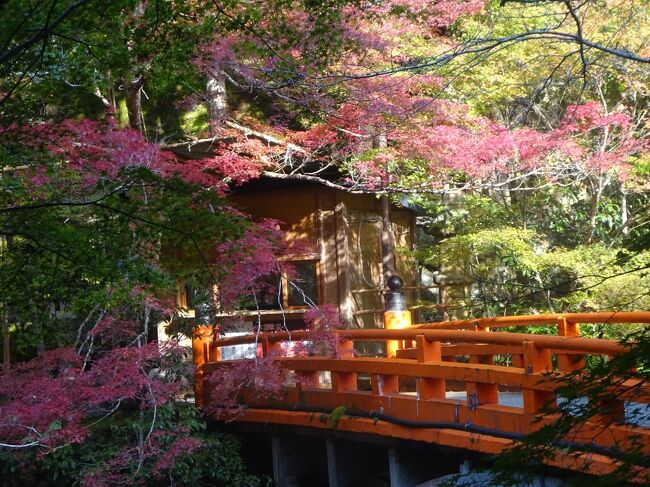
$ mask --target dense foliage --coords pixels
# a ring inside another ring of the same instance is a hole
[[[179,310],[166,300],[181,279],[221,287],[219,296],[207,293],[223,310],[254,292],[257,278],[276,271],[283,238],[273,222],[251,222],[224,202],[230,187],[258,176],[325,180],[329,185],[354,191],[389,193],[422,210],[422,237],[416,258],[447,285],[456,315],[490,315],[553,311],[648,309],[648,170],[648,5],[642,0],[577,1],[533,0],[394,0],[385,2],[273,0],[256,2],[37,0],[10,0],[0,5],[0,295],[5,365],[0,390],[0,435],[3,466],[19,482],[38,477],[90,485],[211,482],[232,485],[256,482],[243,473],[228,438],[202,436],[203,426],[192,407],[173,402],[192,373],[183,369],[178,349],[155,346],[155,323],[173,318]],[[183,162],[160,150],[160,144],[214,135],[214,157]],[[608,368],[593,372],[612,377],[626,369]],[[641,352],[648,336],[636,334]],[[594,335],[613,334],[609,329],[594,328]],[[201,461],[212,454],[218,462]]]
[[[154,341],[156,324],[174,316],[174,303],[160,298],[175,293],[178,278],[213,280],[214,268],[208,264],[221,244],[255,236],[257,230],[240,215],[225,208],[221,195],[224,185],[213,164],[213,172],[200,178],[131,129],[117,129],[110,116],[106,122],[81,121],[9,127],[3,135],[13,143],[5,145],[6,155],[28,154],[27,164],[15,168],[5,167],[3,181],[3,327],[10,337],[15,365],[6,364],[0,389],[3,402],[0,426],[3,447],[14,451],[4,454],[7,479],[13,469],[18,485],[41,475],[61,483],[76,482],[93,485],[154,483],[165,477],[186,485],[198,476],[224,485],[253,483],[242,471],[231,440],[203,436],[203,427],[191,405],[175,406],[175,401],[193,375],[181,357],[187,352],[171,345],[163,347]],[[216,454],[224,463],[208,463],[196,466],[201,457]]]

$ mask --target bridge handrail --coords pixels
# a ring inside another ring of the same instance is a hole
[[[512,345],[522,345],[526,342],[534,342],[537,347],[584,353],[601,354],[619,354],[625,351],[626,347],[618,342],[613,340],[578,337],[571,337],[531,334],[502,332],[496,333],[488,333],[481,331],[457,330],[436,330],[412,327],[412,328],[388,330],[384,329],[338,330],[334,332],[341,340],[364,341],[399,340],[414,340],[419,336],[424,336],[428,342],[445,342]],[[271,332],[258,335],[253,334],[219,338],[213,342],[212,346],[220,347],[244,344],[252,344],[267,340],[271,343],[278,343],[286,341],[303,341],[312,339],[315,335],[309,331],[296,331],[292,332]]]
[[[203,403],[209,403],[214,382],[207,381],[203,388],[203,378],[237,361],[221,359],[220,348],[243,344],[258,344],[256,354],[274,358],[295,382],[289,384],[282,398],[265,399],[243,390],[245,404],[254,409],[298,411],[302,408],[319,408],[332,411],[343,404],[362,414],[372,415],[379,411],[387,418],[422,425],[432,421],[460,427],[468,424],[506,434],[526,434],[544,424],[533,421],[545,404],[556,404],[556,389],[565,383],[566,374],[581,369],[586,355],[618,355],[626,351],[627,346],[614,340],[580,337],[576,323],[650,323],[650,313],[582,313],[484,319],[455,322],[459,328],[445,329],[453,322],[446,322],[434,327],[430,324],[398,329],[344,329],[331,332],[340,347],[338,356],[282,357],[280,345],[284,342],[305,342],[324,338],[312,331],[275,332],[216,338],[210,337],[194,350],[203,358],[197,362],[197,381],[201,386],[197,398]],[[650,454],[650,428],[633,424],[625,417],[626,401],[646,405],[650,403],[650,388],[642,378],[633,374],[610,386],[613,398],[599,414],[572,434],[577,441],[605,448],[614,448],[639,437],[644,451]],[[354,357],[354,342],[400,340],[406,346],[397,357]],[[558,324],[562,336],[486,331],[496,323],[497,327],[518,324]],[[499,404],[499,393],[506,391],[521,391],[521,407]],[[493,355],[510,354],[509,365],[495,365]],[[466,394],[466,399],[447,398],[448,390],[456,392],[459,386]],[[453,361],[453,356],[469,356],[470,363]]]
[[[430,323],[414,325],[415,328],[434,329],[458,329],[495,328],[513,326],[548,325],[557,325],[563,321],[573,324],[620,324],[641,323],[650,324],[650,312],[627,312],[621,311],[611,312],[566,313],[535,315],[507,316],[488,318],[478,318]]]

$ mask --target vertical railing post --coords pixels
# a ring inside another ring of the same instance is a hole
[[[208,362],[216,362],[221,361],[221,348],[215,345],[216,338],[213,334],[206,342],[205,346],[206,348],[206,355],[208,359]]]
[[[512,361],[512,366],[514,367],[523,368],[524,366],[524,362],[523,355],[514,353],[511,355]]]
[[[336,392],[351,391],[357,391],[357,378],[356,373],[352,372],[331,372],[332,390]]]
[[[488,404],[498,404],[498,384],[494,383],[488,383],[466,382],[466,390],[468,403],[470,403],[473,397],[477,405]],[[493,354],[487,355],[470,355],[470,363],[479,364],[484,364],[489,365],[493,364]],[[489,327],[477,326],[476,330],[478,331],[489,332]]]
[[[584,356],[577,354],[558,353],[558,369],[562,372],[568,373],[583,369],[585,365]],[[558,336],[574,338],[579,336],[579,324],[568,322],[563,316],[557,319],[558,331]]]
[[[446,389],[445,378],[416,377],[416,388],[417,398],[422,400],[437,399],[444,399],[446,396]],[[441,344],[438,340],[433,342],[428,341],[424,335],[416,335],[416,342],[417,360],[419,363],[438,362],[442,361]]]
[[[376,395],[390,395],[399,393],[399,383],[397,375],[389,375],[371,374],[371,381],[372,393]]]
[[[308,388],[315,388],[319,387],[320,381],[319,379],[320,373],[319,371],[296,371],[296,385],[299,389]]]
[[[213,330],[211,326],[204,325],[195,328],[193,333],[192,340],[193,364],[195,368],[195,382],[194,386],[195,392],[195,404],[200,408],[203,404],[203,385],[204,373],[203,368],[204,364],[210,361],[210,343],[212,342]],[[220,359],[215,352],[216,360]]]
[[[347,339],[341,339],[339,342],[339,347],[338,351],[340,358],[354,358],[354,341]]]
[[[281,356],[281,347],[280,343],[275,341],[271,341],[268,336],[263,335],[258,339],[261,345],[262,353],[263,358],[275,358]]]
[[[542,373],[552,372],[552,366],[551,353],[550,349],[542,349],[537,347],[533,341],[529,340],[523,342],[523,348],[524,368],[527,375],[540,375],[540,380]],[[522,392],[523,394],[524,412],[528,414],[537,414],[545,404],[553,405],[555,398],[554,392],[550,391],[546,391],[529,388],[524,388]]]
[[[625,422],[625,401],[617,398],[613,398],[608,400],[603,400],[598,406],[599,412],[593,417],[593,421],[606,425],[617,423]],[[609,361],[611,360],[617,355],[608,354]],[[636,369],[629,370],[632,374],[636,374]]]
[[[353,391],[357,390],[357,375],[353,372],[331,372],[332,390],[338,392],[349,391]],[[339,342],[339,348],[338,350],[339,358],[343,359],[352,358],[354,354],[353,341],[348,339],[344,339]]]
[[[350,391],[357,391],[357,376],[356,372],[332,372],[332,390],[337,392]],[[338,354],[340,359],[354,358],[354,341],[344,339],[339,342]]]
[[[384,313],[384,319],[385,329],[403,329],[412,325],[411,315],[406,306],[406,299],[404,294],[401,290],[404,283],[402,279],[397,275],[393,275],[388,280],[387,284],[390,290],[386,295],[386,309]],[[401,345],[401,341],[397,340],[387,340],[386,347],[386,354],[387,358],[394,358]]]

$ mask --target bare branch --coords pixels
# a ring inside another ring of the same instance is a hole
[[[56,28],[76,10],[85,4],[90,2],[92,0],[78,0],[69,6],[55,19],[50,22],[49,19],[41,29],[36,32],[33,36],[7,50],[0,54],[0,65],[2,65],[30,48],[37,43],[47,38],[52,32]]]

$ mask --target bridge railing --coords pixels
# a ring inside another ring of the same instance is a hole
[[[553,406],[558,399],[556,389],[565,383],[567,374],[581,367],[585,357],[591,355],[613,357],[626,351],[625,346],[613,340],[579,337],[577,328],[580,323],[650,323],[650,313],[600,313],[555,316],[553,321],[548,317],[513,317],[422,325],[398,330],[372,329],[335,331],[340,347],[338,356],[283,357],[281,351],[281,343],[309,341],[314,337],[311,332],[301,331],[242,336],[218,339],[203,348],[205,363],[199,365],[202,379],[233,361],[219,361],[219,348],[227,346],[258,343],[258,356],[272,357],[278,365],[286,370],[287,386],[281,397],[263,398],[249,391],[243,391],[242,399],[250,408],[299,411],[331,411],[342,406],[356,415],[370,417],[402,427],[462,429],[504,438],[516,438],[531,432],[552,419],[548,417],[540,422],[534,421],[543,406]],[[622,448],[639,441],[646,454],[650,454],[650,429],[629,422],[624,409],[631,402],[650,409],[650,387],[632,373],[614,392],[616,396],[602,413],[577,429],[568,440],[605,448]],[[406,345],[395,358],[353,356],[354,342],[396,340]],[[561,336],[485,331],[501,326],[553,323],[565,332]],[[520,392],[520,405],[504,404],[499,397],[507,390]],[[497,354],[513,357],[508,365],[494,365],[492,357]],[[220,400],[210,396],[210,385],[203,385],[203,400],[208,403]],[[465,398],[449,394],[452,385],[463,388]]]

